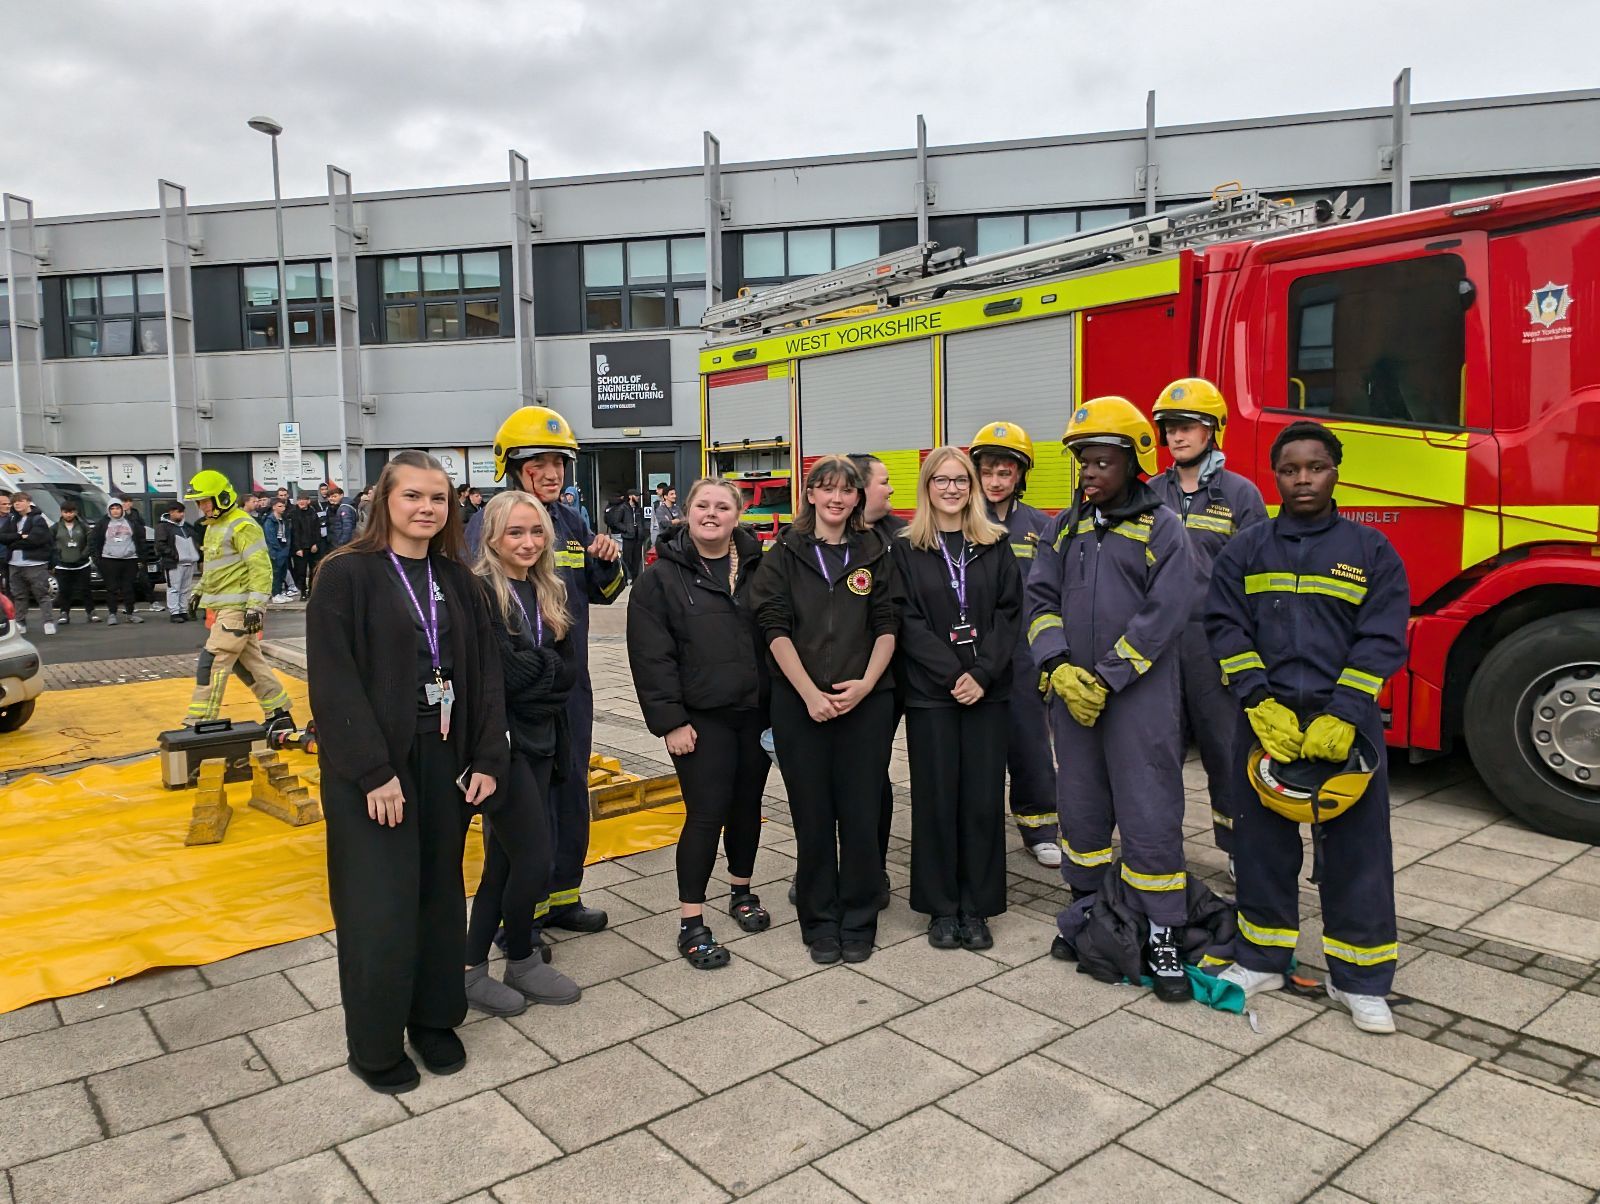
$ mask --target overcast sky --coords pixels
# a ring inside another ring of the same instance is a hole
[[[656,0],[279,0],[274,4],[229,0],[0,0],[0,189],[33,197],[42,215],[153,207],[158,176],[188,185],[194,205],[271,196],[267,141],[244,125],[257,112],[281,121],[285,195],[324,195],[326,162],[349,168],[360,192],[503,179],[508,146],[526,153],[537,177],[698,164],[702,128],[720,135],[725,162],[902,147],[914,143],[914,114],[925,113],[933,145],[1140,127],[1146,88],[1156,88],[1163,125],[1389,103],[1392,77],[1411,65],[1415,102],[1599,86],[1600,2],[1572,0],[1509,6],[1502,0],[1346,0],[1339,4],[1264,5],[1144,0],[899,0],[895,3]]]

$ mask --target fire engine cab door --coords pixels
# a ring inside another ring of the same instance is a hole
[[[790,440],[790,364],[784,363],[722,372],[706,377],[707,442],[714,449],[720,445],[736,447],[744,443],[765,445],[787,445]]]
[[[800,360],[799,440],[802,469],[822,454],[871,453],[883,461],[903,500],[913,496],[922,452],[933,447],[932,341],[926,339]]]
[[[1489,388],[1488,265],[1485,236],[1472,232],[1444,239],[1398,243],[1275,264],[1269,269],[1267,320],[1263,324],[1255,476],[1273,513],[1278,499],[1270,461],[1271,442],[1282,428],[1302,417],[1324,422],[1338,434],[1344,449],[1336,500],[1343,515],[1375,527],[1391,539],[1407,566],[1413,605],[1427,598],[1485,556],[1481,515],[1496,532],[1498,460]]]

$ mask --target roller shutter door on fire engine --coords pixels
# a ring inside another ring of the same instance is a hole
[[[868,452],[884,460],[893,481],[913,483],[920,465],[920,452],[933,447],[932,352],[929,341],[917,341],[800,361],[800,450],[806,465],[820,455]]]
[[[1035,469],[1029,474],[1027,500],[1038,507],[1059,508],[1070,503],[1072,484],[1069,459],[1061,454],[1061,437],[1073,405],[1073,318],[1067,317],[1022,322],[992,329],[949,335],[945,345],[945,408],[947,441],[963,447],[982,426],[1001,420],[1021,424],[1035,443]]]
[[[790,382],[787,364],[719,373],[708,378],[707,404],[710,442],[714,444],[736,444],[747,440],[751,442],[789,441],[790,435]]]

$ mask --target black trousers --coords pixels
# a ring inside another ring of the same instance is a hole
[[[588,670],[586,666],[570,693],[567,708],[570,759],[564,780],[553,783],[548,794],[548,807],[553,843],[553,866],[550,886],[549,913],[555,915],[579,906],[581,884],[588,850],[590,825],[588,773],[593,738],[594,698]]]
[[[507,956],[516,961],[533,955],[532,926],[547,906],[552,859],[551,831],[547,807],[553,760],[550,756],[531,760],[514,751],[508,780],[483,805],[484,868],[471,910],[466,939],[466,965],[473,966],[486,961],[495,933],[505,920]]]
[[[455,783],[457,771],[453,749],[435,732],[418,732],[406,763],[397,769],[405,801],[401,824],[391,828],[368,818],[365,792],[338,774],[337,767],[321,757],[330,900],[338,936],[338,965],[350,1056],[363,1068],[379,1071],[395,1064],[403,1055],[403,1036],[407,1024],[450,1029],[462,1023],[466,1010],[463,970],[466,915],[461,866],[469,809]]]
[[[887,762],[886,764],[881,789],[880,810],[878,832],[880,859],[880,869],[886,871],[892,826],[894,799],[893,784],[889,776]],[[896,690],[890,733],[892,757],[892,741],[901,719],[906,711]]]
[[[894,704],[889,690],[875,692],[847,714],[821,724],[812,721],[801,698],[786,682],[774,682],[772,704],[774,741],[789,800],[797,844],[796,891],[801,934],[807,945],[821,938],[873,940],[877,922],[876,900],[882,875],[878,838],[883,783],[894,733]]]
[[[696,738],[695,751],[685,756],[673,756],[687,815],[677,847],[676,864],[680,903],[703,903],[719,840],[724,846],[730,878],[750,878],[760,838],[761,801],[771,763],[759,740],[766,723],[759,711],[689,711]]]
[[[320,556],[308,552],[304,555],[294,554],[290,557],[289,568],[291,576],[302,596],[308,595]]]
[[[639,538],[626,538],[622,541],[622,554],[624,568],[629,581],[636,581],[642,569],[643,540]]]
[[[104,558],[99,563],[107,594],[108,610],[114,616],[120,603],[128,614],[133,613],[136,575],[143,575],[143,567],[138,561],[131,559]]]
[[[908,708],[907,717],[912,799],[912,852],[910,903],[913,910],[935,916],[963,915],[984,918],[1005,912],[1005,784],[1009,703],[981,701],[971,706]]]
[[[80,606],[86,613],[92,615],[94,611],[91,589],[91,570],[86,563],[81,569],[56,568],[55,574],[58,585],[56,604],[63,619],[67,618],[71,607]]]
[[[136,571],[133,575],[132,583],[133,597],[136,602],[149,602],[154,600],[154,588],[145,563],[141,561],[135,561]]]

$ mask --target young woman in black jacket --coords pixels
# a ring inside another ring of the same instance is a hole
[[[491,1015],[508,1016],[524,1012],[528,1001],[559,1006],[576,1002],[582,993],[572,980],[552,967],[534,946],[533,924],[547,912],[553,852],[547,800],[555,767],[566,764],[566,702],[577,677],[576,651],[568,637],[572,627],[564,586],[556,573],[550,514],[531,494],[509,490],[494,497],[484,510],[475,570],[486,591],[491,626],[502,663],[511,745],[509,776],[485,803],[485,864],[468,925],[465,980],[468,1006]],[[504,922],[507,959],[503,983],[489,976],[487,961],[492,940]]]
[[[687,813],[676,851],[680,909],[679,951],[697,969],[725,967],[731,959],[704,921],[705,894],[720,838],[725,849],[732,894],[728,912],[746,932],[759,932],[770,926],[770,917],[750,887],[761,824],[761,800],[771,763],[759,740],[768,720],[768,675],[754,616],[746,603],[762,555],[759,540],[739,525],[743,495],[730,481],[703,478],[691,487],[685,506],[686,523],[657,542],[658,559],[641,574],[630,595],[627,628],[629,661],[645,722],[653,734],[662,737],[676,767]]]
[[[991,949],[993,942],[986,920],[1006,910],[1004,789],[1012,663],[1023,601],[1023,582],[1003,527],[988,519],[977,473],[969,457],[956,447],[940,447],[927,456],[920,471],[915,516],[893,549],[904,598],[898,649],[899,664],[905,685],[912,800],[911,907],[931,916],[927,940],[936,948]]]
[[[877,836],[881,789],[894,732],[892,681],[888,673],[899,620],[896,577],[886,538],[868,528],[863,520],[864,482],[858,468],[845,456],[821,457],[807,473],[796,518],[762,562],[750,598],[775,668],[771,705],[775,750],[789,800],[797,841],[796,898],[802,936],[817,964],[866,961],[871,954],[878,916],[877,897],[882,872]]]
[[[481,590],[459,558],[463,537],[448,478],[438,461],[421,451],[403,451],[385,466],[377,483],[371,521],[362,536],[326,560],[306,616],[309,694],[318,732],[330,899],[338,933],[338,958],[351,1070],[376,1091],[399,1094],[418,1085],[418,1071],[402,1047],[405,1035],[430,1071],[448,1075],[465,1065],[465,1052],[454,1030],[467,1012],[462,973],[466,916],[460,869],[469,814],[506,778],[508,755],[500,659]]]

